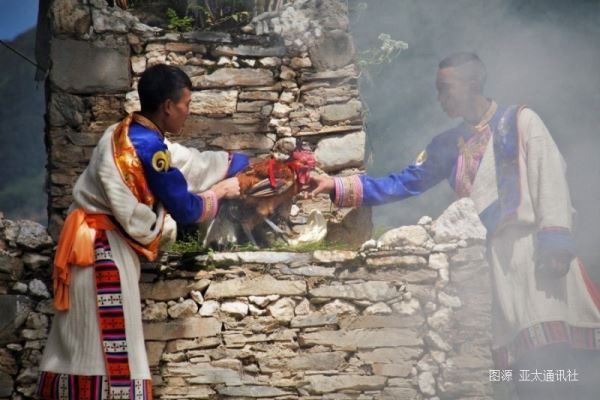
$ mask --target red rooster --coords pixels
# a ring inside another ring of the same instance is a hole
[[[220,208],[218,216],[209,227],[204,244],[206,246],[219,247],[238,242],[238,237],[235,226],[236,221],[242,229],[248,241],[257,246],[256,240],[253,233],[258,226],[265,223],[280,236],[285,238],[285,232],[272,221],[272,217],[276,215],[285,220],[289,219],[289,214],[293,198],[309,180],[310,172],[317,166],[313,153],[302,148],[299,140],[296,149],[292,152],[288,160],[283,161],[272,158],[254,163],[236,175],[239,180],[241,196],[239,200],[231,200],[223,203]]]

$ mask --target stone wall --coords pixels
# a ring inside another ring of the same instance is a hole
[[[4,219],[0,212],[0,399],[23,399],[30,398],[34,392],[42,350],[48,333],[49,323],[53,311],[48,286],[50,279],[50,263],[54,244],[43,225],[30,221],[12,221]]]
[[[345,174],[363,170],[365,139],[362,120],[362,108],[357,87],[357,71],[353,63],[354,48],[348,30],[347,8],[337,0],[298,0],[284,6],[280,11],[261,14],[237,33],[203,32],[175,33],[144,25],[131,12],[107,6],[106,0],[54,0],[50,8],[49,23],[51,28],[50,49],[51,68],[48,83],[47,130],[49,198],[49,230],[56,239],[71,200],[72,186],[86,164],[97,141],[106,128],[139,107],[136,87],[140,74],[149,66],[159,63],[178,65],[190,76],[194,86],[191,113],[182,135],[174,140],[199,149],[238,150],[259,158],[272,152],[285,153],[294,148],[296,137],[302,137],[314,151],[321,168],[327,172]],[[366,209],[352,213],[344,223],[345,212],[334,212],[331,232],[333,240],[361,242],[368,238],[370,229],[370,211]],[[319,203],[299,202],[301,211],[294,222],[302,223],[312,208],[330,211],[331,203],[325,199]],[[354,225],[353,235],[346,233]]]
[[[491,399],[491,387],[488,379],[491,357],[489,350],[490,298],[489,274],[484,258],[485,229],[478,223],[476,212],[468,200],[460,200],[435,221],[425,216],[417,225],[397,228],[384,234],[378,241],[368,241],[360,251],[320,250],[306,253],[272,252],[217,253],[206,255],[168,253],[157,263],[142,264],[141,293],[145,335],[157,399],[245,399],[264,398],[295,399]],[[53,242],[41,226],[29,221],[0,221],[0,399],[30,399],[52,311],[49,296],[49,258]]]

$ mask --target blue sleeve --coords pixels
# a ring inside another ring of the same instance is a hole
[[[390,174],[384,177],[374,178],[364,175],[359,177],[363,187],[363,205],[371,206],[384,204],[420,194],[426,191],[450,176],[457,156],[456,143],[452,143],[446,136],[438,136],[428,145],[425,151],[425,158],[422,162],[409,166],[400,172]]]
[[[227,172],[227,178],[233,177],[239,172],[247,168],[249,164],[249,157],[244,154],[240,153],[231,153],[230,157],[231,157],[229,168]]]
[[[385,204],[389,202],[401,200],[408,197],[417,195],[425,191],[424,186],[423,171],[422,167],[411,165],[399,173],[393,173],[384,177],[376,178],[364,175],[359,177],[363,187],[363,205],[369,206]]]
[[[161,202],[172,217],[179,224],[192,224],[199,220],[203,209],[203,202],[200,197],[188,191],[187,183],[183,175],[178,169],[169,166],[163,170],[157,170],[153,165],[153,158],[157,152],[168,152],[167,147],[157,135],[144,129],[136,129],[133,125],[130,129],[129,136],[142,163],[146,179],[149,187],[154,196]]]
[[[575,243],[570,231],[566,228],[562,229],[557,228],[539,231],[537,235],[537,243],[538,259],[545,260],[555,258],[570,259],[574,258],[576,253],[575,248]]]

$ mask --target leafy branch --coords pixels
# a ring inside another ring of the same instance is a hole
[[[168,8],[166,12],[167,16],[169,20],[168,28],[175,31],[182,32],[186,32],[191,31],[194,19],[188,16],[179,17],[176,11],[172,8]]]

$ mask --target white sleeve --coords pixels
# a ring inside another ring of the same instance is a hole
[[[572,229],[573,211],[566,175],[566,164],[557,146],[540,117],[530,109],[524,108],[518,116],[518,123],[519,131],[525,144],[526,154],[526,172],[529,185],[529,189],[535,212],[537,225],[539,230],[558,227]]]
[[[171,157],[171,165],[179,169],[184,176],[188,184],[189,191],[198,193],[206,190],[216,183],[224,179],[226,176],[229,165],[229,156],[227,152],[223,151],[207,151],[201,152],[196,149],[187,147],[179,144],[171,142],[165,139],[165,143],[168,147]]]

